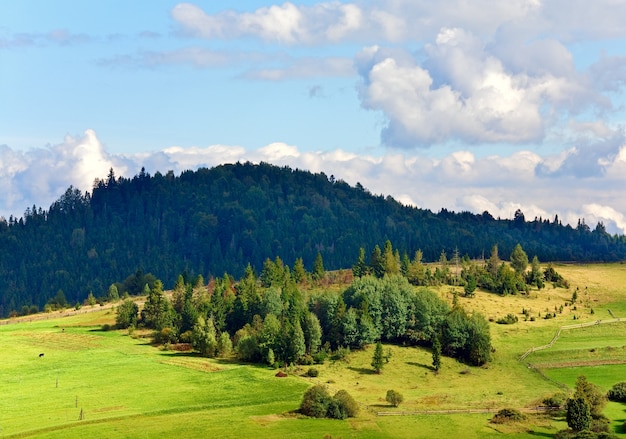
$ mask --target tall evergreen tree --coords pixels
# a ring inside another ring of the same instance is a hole
[[[318,252],[316,257],[314,263],[312,274],[312,278],[316,281],[319,281],[323,279],[325,275],[324,263],[323,262],[322,256],[320,252]]]
[[[382,344],[379,340],[376,344],[374,353],[371,364],[372,367],[377,374],[380,374],[385,363],[385,362]]]

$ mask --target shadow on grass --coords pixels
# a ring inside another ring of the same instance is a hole
[[[553,438],[554,436],[554,434],[541,432],[537,432],[529,429],[527,433],[532,436],[543,437],[549,438]]]
[[[373,370],[368,368],[362,368],[349,366],[348,369],[358,373],[362,375],[374,375],[377,373]]]
[[[407,362],[406,364],[413,366],[420,367],[430,371],[434,371],[434,369],[432,366],[414,362]]]

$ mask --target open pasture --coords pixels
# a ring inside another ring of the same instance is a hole
[[[572,283],[570,290],[549,287],[526,296],[499,296],[479,291],[475,298],[458,298],[467,311],[479,311],[492,321],[511,312],[520,318],[514,325],[490,324],[495,358],[486,367],[472,368],[444,356],[438,375],[431,368],[431,351],[417,347],[384,346],[392,355],[379,376],[371,371],[372,347],[351,353],[346,359],[313,366],[319,370],[318,378],[304,378],[308,365],[291,372],[289,378],[275,378],[276,371],[263,366],[245,365],[230,361],[201,358],[186,352],[166,351],[156,348],[136,331],[133,338],[125,331],[101,331],[101,325],[113,323],[115,314],[111,309],[47,320],[36,320],[0,326],[0,393],[0,437],[68,438],[89,437],[125,438],[176,437],[207,437],[322,438],[326,436],[349,438],[442,438],[549,437],[566,426],[563,421],[535,415],[521,425],[496,426],[488,422],[495,411],[508,406],[531,412],[542,398],[561,390],[555,381],[571,387],[580,373],[606,390],[615,382],[626,379],[625,348],[626,322],[565,331],[551,349],[533,353],[526,361],[540,366],[545,377],[517,358],[531,347],[547,344],[562,325],[611,318],[609,311],[618,317],[626,317],[624,288],[619,285],[626,273],[625,265],[563,266],[555,267]],[[342,421],[304,418],[294,413],[306,388],[317,382],[327,385],[331,393],[344,388],[362,405],[358,418]],[[576,286],[581,293],[575,310],[568,305],[551,320],[539,317],[569,301]],[[617,426],[625,418],[624,406],[609,403],[606,413]],[[404,402],[396,409],[384,400],[389,388],[404,394]],[[524,321],[523,309],[531,309],[535,321]],[[440,294],[452,301],[451,287],[442,287]],[[396,412],[397,416],[383,416],[383,412]]]

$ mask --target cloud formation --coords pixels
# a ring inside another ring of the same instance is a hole
[[[47,209],[71,185],[88,192],[96,178],[105,178],[111,166],[118,176],[132,177],[144,166],[149,173],[173,171],[177,174],[185,170],[241,161],[264,162],[325,173],[353,185],[358,182],[375,194],[390,195],[404,203],[436,211],[443,209],[481,213],[487,209],[494,217],[511,218],[517,209],[521,209],[528,220],[538,217],[552,220],[556,214],[565,222],[575,226],[581,217],[592,227],[601,220],[611,233],[626,233],[626,205],[621,188],[626,187],[626,143],[607,142],[602,157],[588,148],[577,149],[577,154],[592,156],[604,170],[598,175],[580,178],[567,174],[557,180],[543,173],[544,167],[554,173],[567,168],[567,161],[572,152],[542,156],[530,151],[519,151],[509,156],[492,155],[480,158],[468,150],[456,151],[439,160],[415,154],[390,152],[382,156],[364,155],[341,150],[327,151],[300,151],[296,146],[278,142],[251,151],[239,146],[215,145],[184,148],[175,146],[160,151],[127,155],[114,155],[107,152],[93,130],[87,130],[82,136],[66,136],[62,143],[22,153],[5,146],[0,146],[0,182],[6,190],[0,195],[0,215],[20,217],[24,210],[34,204]]]
[[[626,57],[602,55],[585,67],[578,66],[569,45],[592,40],[625,38],[626,30],[618,17],[626,16],[626,4],[609,0],[582,2],[519,0],[504,2],[445,0],[434,3],[428,0],[374,0],[346,3],[333,1],[302,5],[287,2],[244,12],[229,10],[210,15],[192,3],[180,3],[172,9],[171,16],[185,35],[206,40],[256,39],[267,45],[285,46],[292,49],[353,43],[367,46],[353,57],[359,80],[359,95],[363,108],[381,112],[386,120],[381,136],[382,143],[392,147],[411,148],[462,142],[473,144],[541,144],[555,131],[566,131],[572,122],[596,122],[619,107],[613,94],[619,94],[626,83]],[[349,68],[347,58],[314,58],[292,54],[294,58],[269,68],[257,63],[250,66],[244,77],[268,80],[353,75],[355,70]]]

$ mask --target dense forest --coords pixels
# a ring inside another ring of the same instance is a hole
[[[318,254],[322,256],[326,269],[349,268],[362,248],[368,255],[377,244],[390,240],[401,255],[414,255],[419,249],[424,261],[439,261],[443,253],[483,259],[496,244],[502,254],[508,255],[519,242],[528,254],[544,261],[614,261],[626,258],[626,237],[608,234],[601,222],[593,231],[581,219],[577,227],[563,226],[557,218],[527,220],[519,210],[511,220],[496,219],[488,213],[453,212],[443,209],[438,213],[403,205],[392,198],[372,194],[359,183],[354,187],[332,176],[265,164],[238,163],[184,172],[178,176],[171,172],[150,175],[143,170],[133,178],[116,177],[112,169],[105,179],[96,181],[91,192],[83,193],[71,186],[47,211],[37,206],[26,209],[22,218],[0,219],[0,316],[27,306],[40,309],[52,298],[61,296],[71,303],[81,302],[91,293],[96,296],[104,295],[111,284],[144,273],[152,273],[170,289],[180,273],[208,278],[228,272],[239,278],[247,265],[260,272],[267,258],[279,257],[291,266],[300,257],[306,267],[312,267]]]

